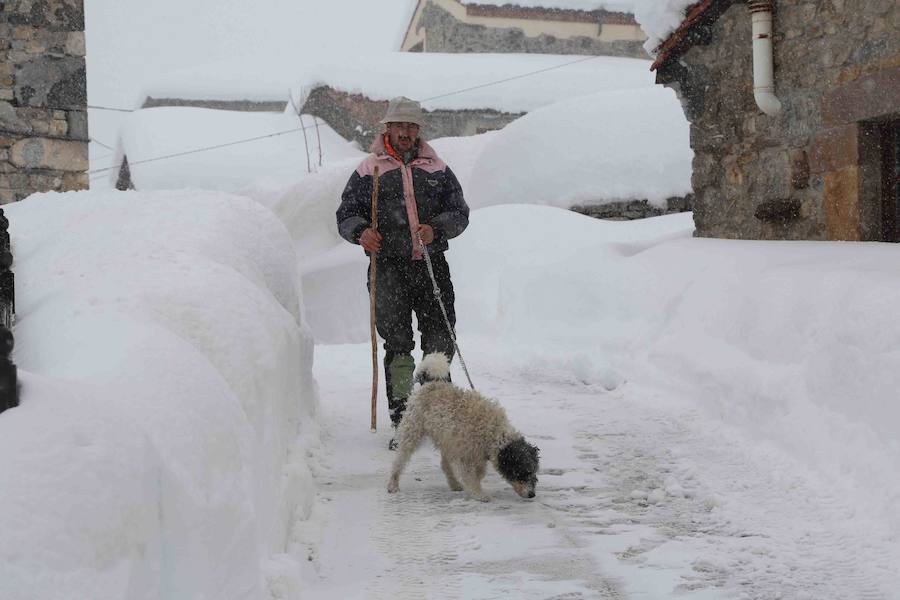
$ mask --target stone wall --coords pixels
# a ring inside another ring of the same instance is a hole
[[[708,43],[697,44],[659,69],[657,80],[677,89],[691,125],[691,145],[695,154],[693,165],[694,215],[697,235],[708,237],[765,239],[856,240],[882,240],[882,203],[876,135],[882,121],[900,118],[900,4],[895,0],[869,0],[857,4],[840,0],[775,1],[775,90],[784,108],[775,118],[764,115],[755,105],[752,86],[751,18],[745,2],[722,0],[733,4],[699,37]]]
[[[651,204],[646,200],[634,200],[611,202],[600,204],[589,204],[573,206],[572,211],[592,217],[607,220],[615,220],[619,221],[640,219],[684,212],[692,211],[693,193],[683,197],[671,197],[667,199],[665,207],[658,207]]]
[[[83,0],[0,0],[0,204],[19,200],[36,191],[84,189],[88,187],[88,141]]]
[[[630,40],[605,41],[585,36],[577,36],[565,39],[549,35],[527,36],[520,27],[496,28],[460,22],[452,15],[432,2],[428,2],[424,8],[419,26],[426,29],[425,52],[465,53],[534,53],[557,54],[601,55],[643,58],[648,58],[642,41]]]
[[[363,149],[368,149],[373,140],[384,129],[380,122],[387,110],[388,101],[372,100],[359,94],[351,94],[325,86],[320,86],[311,91],[300,112],[314,115],[324,120],[339,134],[346,139],[357,141]],[[474,135],[485,131],[499,129],[522,115],[524,113],[506,113],[488,109],[474,110],[444,110],[426,111],[426,125],[422,130],[422,134],[425,139],[434,139],[442,137]]]

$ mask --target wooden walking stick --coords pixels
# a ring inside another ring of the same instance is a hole
[[[375,313],[376,307],[376,253],[371,251],[370,256],[369,276],[370,308],[370,326],[372,353],[372,382],[371,405],[371,431],[375,432],[377,428],[376,413],[378,385],[378,375],[377,342]],[[373,176],[373,186],[371,208],[371,217],[372,229],[377,232],[378,179],[379,175],[379,168],[375,165]]]

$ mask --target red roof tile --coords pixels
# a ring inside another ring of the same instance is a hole
[[[735,0],[701,0],[687,8],[685,18],[679,27],[664,41],[658,47],[656,51],[656,59],[650,69],[655,70],[676,57],[693,45],[695,41],[690,35],[698,25],[713,23]]]

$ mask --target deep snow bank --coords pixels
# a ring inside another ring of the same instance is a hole
[[[0,416],[0,598],[9,599],[259,598],[269,556],[284,551],[291,521],[310,507],[313,492],[303,462],[290,454],[300,428],[315,409],[311,342],[302,325],[295,258],[287,231],[271,213],[248,199],[207,192],[145,193],[78,193],[36,195],[9,207],[17,284],[16,360],[22,379],[22,406]]]

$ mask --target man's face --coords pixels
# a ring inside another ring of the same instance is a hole
[[[401,122],[391,122],[387,124],[387,130],[391,145],[397,152],[405,152],[410,150],[414,145],[419,133],[419,126],[413,123]]]

